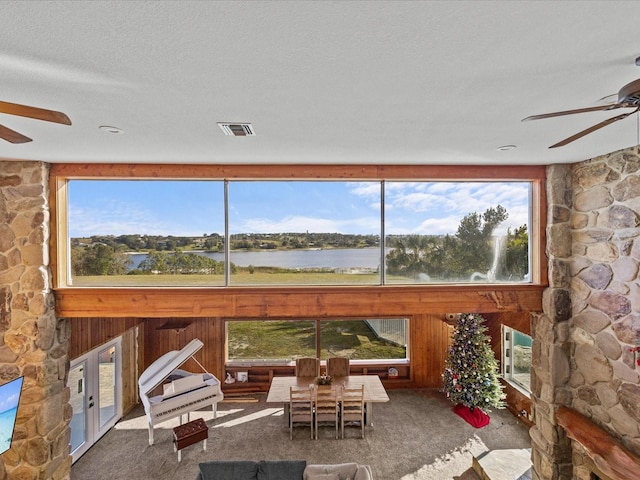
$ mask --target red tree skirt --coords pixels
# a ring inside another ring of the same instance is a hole
[[[489,424],[490,418],[487,414],[477,407],[472,410],[468,407],[461,404],[458,404],[453,407],[454,414],[455,413],[461,417],[471,425],[476,428],[481,428]]]

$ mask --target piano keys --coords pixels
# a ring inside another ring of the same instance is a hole
[[[214,419],[217,415],[217,403],[224,398],[220,382],[216,377],[205,370],[197,360],[193,358],[205,373],[191,373],[179,368],[190,358],[202,348],[203,344],[199,339],[194,339],[181,349],[167,352],[151,364],[138,378],[139,392],[148,421],[149,437],[149,445],[153,445],[154,441],[153,429],[155,425],[180,416],[181,425],[183,415],[187,415],[189,421],[189,413],[211,404]],[[159,393],[159,385],[162,385],[162,393]]]

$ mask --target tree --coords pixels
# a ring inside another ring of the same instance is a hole
[[[456,276],[467,278],[476,271],[484,274],[489,270],[493,257],[492,246],[490,240],[496,228],[509,217],[505,207],[499,205],[495,208],[490,207],[481,215],[475,212],[466,215],[461,221],[456,234],[457,240],[456,253],[453,259]]]
[[[393,250],[387,256],[387,267],[388,273],[409,276],[413,276],[426,271],[425,261],[427,246],[426,237],[418,235],[411,235],[404,239],[398,239]]]
[[[508,231],[508,241],[505,256],[505,261],[506,271],[512,276],[517,276],[518,278],[526,280],[529,272],[528,252],[529,244],[527,229],[526,224],[516,228],[514,232]]]
[[[123,251],[122,247],[115,247],[98,243],[85,248],[73,248],[71,254],[72,268],[75,275],[121,275],[125,273],[132,262],[128,256]]]
[[[509,216],[505,208],[499,205],[495,208],[490,207],[482,215],[474,212],[465,216],[461,221],[455,236],[413,235],[393,239],[393,250],[387,254],[387,270],[390,274],[407,276],[416,278],[420,273],[435,279],[441,278],[446,280],[468,278],[477,271],[486,276],[493,260],[493,251],[491,238],[495,229]],[[525,262],[529,259],[525,255]]]
[[[494,354],[489,343],[490,337],[485,334],[487,327],[483,324],[485,320],[480,314],[458,314],[457,326],[445,365],[443,376],[444,390],[448,398],[455,404],[460,404],[468,407],[472,410],[476,407],[486,411],[491,407],[504,408],[504,394],[499,380],[498,367]]]

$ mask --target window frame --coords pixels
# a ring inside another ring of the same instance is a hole
[[[326,365],[326,358],[321,357],[322,345],[321,326],[323,322],[337,322],[356,321],[379,320],[404,320],[405,326],[406,344],[403,346],[405,350],[405,358],[386,358],[350,359],[350,363],[356,365],[377,365],[396,364],[400,365],[409,364],[411,352],[410,347],[410,342],[411,316],[402,316],[390,317],[382,316],[374,318],[370,316],[361,318],[330,316],[332,317],[294,318],[271,318],[267,320],[263,319],[243,318],[245,319],[231,318],[225,319],[225,365],[229,367],[274,366],[282,365],[287,366],[291,366],[295,365],[295,355],[291,360],[279,359],[256,358],[246,359],[229,359],[229,322],[296,322],[315,323],[315,356],[321,360],[321,365]]]
[[[503,380],[524,395],[530,398],[531,396],[531,389],[514,378],[514,357],[513,350],[514,334],[517,333],[532,339],[531,335],[525,333],[512,327],[505,325],[501,325],[501,372]]]
[[[51,253],[54,288],[105,288],[101,287],[76,287],[67,283],[70,276],[70,247],[66,233],[68,228],[67,181],[75,179],[157,179],[256,180],[373,181],[412,181],[419,182],[442,181],[531,181],[531,225],[530,229],[531,277],[527,285],[537,286],[546,284],[547,279],[544,258],[544,231],[547,223],[541,213],[546,211],[544,188],[545,169],[540,166],[523,167],[445,166],[296,166],[259,166],[243,165],[231,166],[197,165],[188,166],[172,165],[100,165],[52,164],[50,174],[52,215],[56,221],[52,223],[52,232]],[[481,283],[458,284],[462,288],[478,289]],[[244,288],[238,285],[213,286],[209,288]],[[318,287],[311,285],[277,285],[281,287]],[[250,288],[270,288],[272,285],[251,285]],[[442,284],[434,285],[424,284],[424,288],[438,288]],[[345,288],[345,285],[325,285],[331,288]],[[393,286],[385,284],[383,275],[380,286],[386,288]],[[385,234],[383,225],[381,234],[383,239]],[[139,287],[121,287],[135,290]],[[194,287],[177,287],[187,289]]]

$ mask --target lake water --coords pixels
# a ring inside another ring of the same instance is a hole
[[[275,250],[231,252],[230,261],[239,267],[256,266],[267,266],[287,268],[357,268],[376,269],[381,265],[380,248],[358,248],[355,249],[282,250]],[[194,252],[214,259],[218,261],[224,261],[224,254],[216,252]],[[130,257],[134,263],[132,269],[137,267],[142,260],[146,258],[146,254],[131,254]],[[386,249],[388,253],[392,249]]]

